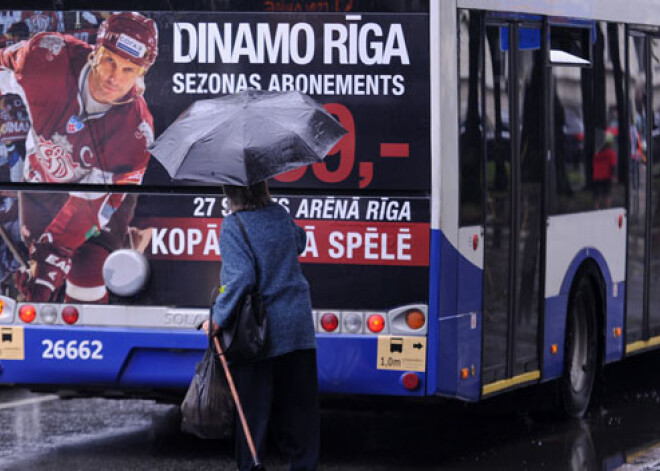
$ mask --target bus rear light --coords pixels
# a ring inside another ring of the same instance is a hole
[[[40,308],[39,315],[42,322],[48,324],[52,324],[56,321],[57,317],[57,310],[54,306],[50,305],[45,305]]]
[[[557,354],[558,350],[558,345],[556,344],[552,344],[550,350],[552,355]]]
[[[474,234],[473,237],[473,249],[475,252],[478,248],[479,244],[479,236],[478,234]]]
[[[357,312],[344,312],[342,320],[343,331],[349,333],[360,333],[362,330],[363,320],[361,314]]]
[[[62,320],[66,323],[71,325],[77,322],[79,317],[78,310],[73,306],[67,306],[62,309]]]
[[[470,372],[469,368],[462,368],[461,371],[461,379],[463,379],[464,380],[469,378]]]
[[[410,390],[414,390],[418,388],[420,382],[419,378],[416,373],[411,372],[407,372],[401,376],[401,382],[405,389]]]
[[[414,309],[407,312],[405,316],[406,325],[412,329],[417,330],[422,328],[425,324],[425,316],[420,310]]]
[[[326,332],[332,332],[336,330],[338,326],[339,322],[338,317],[335,313],[324,313],[321,317],[320,322],[321,328]]]
[[[0,301],[0,314],[2,314],[4,307],[4,303],[1,299]]]
[[[36,317],[36,309],[31,305],[25,304],[27,305],[22,305],[19,311],[19,317],[22,321],[26,323],[30,323],[34,321]]]
[[[379,333],[383,330],[385,326],[385,322],[383,317],[379,314],[373,314],[368,317],[367,324],[370,331],[374,333]]]
[[[613,330],[613,337],[616,338],[621,337],[622,333],[622,331],[621,327],[615,327]]]
[[[619,228],[622,228],[623,224],[623,214],[620,214],[618,218],[618,224]]]

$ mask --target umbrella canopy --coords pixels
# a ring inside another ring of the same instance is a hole
[[[169,126],[149,148],[154,157],[160,161],[172,178],[233,185],[251,185],[298,167],[321,161],[346,132],[333,116],[312,99],[298,92],[267,92],[255,90],[247,90],[238,94],[212,99],[196,101]]]

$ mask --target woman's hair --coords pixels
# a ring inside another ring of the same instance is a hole
[[[229,202],[229,208],[232,212],[243,211],[249,211],[258,209],[266,206],[270,201],[270,196],[267,182],[264,181],[248,186],[223,185],[223,190]]]

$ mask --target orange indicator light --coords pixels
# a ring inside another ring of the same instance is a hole
[[[463,379],[464,380],[469,378],[469,372],[470,372],[469,368],[462,368],[461,371],[461,379]]]
[[[558,348],[557,344],[552,344],[550,349],[551,353],[552,354],[556,354],[558,352]]]
[[[406,323],[410,328],[415,330],[419,329],[423,327],[425,323],[425,316],[421,311],[417,310],[411,310],[406,313],[405,317]]]

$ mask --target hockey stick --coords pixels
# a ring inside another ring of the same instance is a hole
[[[6,245],[16,260],[22,267],[27,269],[28,265],[21,255],[18,251],[14,244],[9,237],[3,227],[0,223],[0,237]]]

